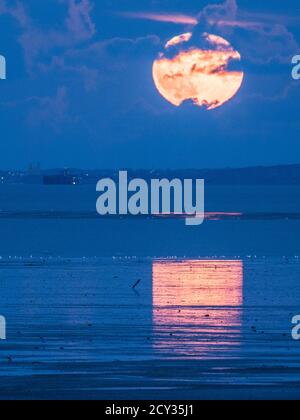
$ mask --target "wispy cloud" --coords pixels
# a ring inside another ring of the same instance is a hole
[[[292,26],[300,24],[300,17],[295,17],[275,14],[257,13],[243,12],[245,11],[238,10],[235,14],[235,19],[231,18],[228,16],[224,18],[220,18],[220,16],[212,16],[211,18],[206,16],[207,22],[212,25],[215,25],[219,27],[225,27],[240,28],[252,30],[256,30],[263,27],[267,28],[275,25],[279,25]]]
[[[171,23],[183,25],[189,25],[194,27],[193,31],[195,34],[200,31],[204,32],[217,33],[222,36],[231,38],[243,52],[243,57],[256,64],[266,64],[273,61],[283,63],[287,63],[290,59],[292,52],[298,50],[298,44],[289,27],[295,25],[300,24],[300,18],[290,15],[283,15],[272,13],[260,12],[251,12],[243,10],[238,6],[237,0],[226,0],[222,3],[215,4],[211,3],[202,9],[197,16],[193,16],[182,14],[158,12],[159,13],[133,12],[120,13],[125,18],[150,20],[165,23]]]
[[[176,14],[154,13],[137,13],[125,12],[118,15],[125,17],[125,18],[138,19],[155,21],[160,22],[171,23],[185,25],[197,25],[198,21],[196,17],[191,16],[182,14]]]

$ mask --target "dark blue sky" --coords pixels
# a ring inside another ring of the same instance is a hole
[[[300,6],[297,0],[280,1],[242,0],[213,1],[195,0],[28,0],[0,0],[0,53],[6,57],[8,81],[0,81],[0,121],[1,125],[0,168],[26,168],[30,162],[40,161],[43,167],[73,166],[91,168],[164,168],[219,167],[300,163],[300,132],[299,109],[300,82],[291,79],[291,57],[300,53]],[[159,95],[152,80],[152,64],[167,40],[188,30],[196,33],[203,30],[225,37],[242,55],[245,80],[241,90],[234,99],[220,108],[209,112],[188,103],[179,108],[174,107]],[[174,16],[179,14],[197,18],[200,24],[193,26],[159,21],[162,15]],[[157,20],[128,17],[127,13],[144,14],[155,14]],[[228,24],[217,23],[225,20]]]

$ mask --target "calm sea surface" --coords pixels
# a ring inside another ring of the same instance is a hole
[[[299,398],[300,384],[300,342],[291,340],[292,317],[300,313],[300,250],[299,245],[300,223],[300,187],[208,187],[206,193],[206,212],[242,213],[244,218],[227,217],[223,220],[208,220],[200,227],[186,227],[183,220],[161,219],[102,219],[94,216],[97,195],[92,187],[45,187],[1,186],[0,191],[0,313],[7,319],[7,341],[0,341],[0,398],[167,398]]]
[[[185,257],[228,256],[228,257],[253,255],[262,256],[294,256],[299,254],[300,214],[300,187],[277,186],[243,187],[230,186],[222,187],[206,186],[206,212],[244,213],[244,219],[228,218],[220,221],[212,220],[206,221],[201,227],[186,227],[183,220],[133,218],[117,219],[105,219],[98,217],[95,210],[97,195],[94,186],[57,187],[37,186],[0,186],[0,257],[17,256],[40,256],[49,255],[67,257],[105,257],[118,256],[161,257],[176,256]]]

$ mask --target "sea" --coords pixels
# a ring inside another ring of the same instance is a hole
[[[97,191],[94,185],[79,186],[0,185],[0,315],[6,320],[6,340],[0,340],[0,399],[167,399],[285,399],[300,398],[300,343],[293,335],[293,319],[300,314],[300,186],[206,186],[205,199],[206,221],[200,226],[186,226],[182,218],[166,217],[100,217],[96,212]]]

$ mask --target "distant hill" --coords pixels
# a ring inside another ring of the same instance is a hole
[[[196,179],[205,179],[206,184],[219,185],[300,185],[300,164],[298,165],[283,165],[267,167],[260,166],[256,167],[242,168],[208,169],[167,170],[128,170],[129,178],[140,178],[148,180],[155,178],[166,178],[170,179],[177,178],[183,179],[187,178]],[[62,169],[42,170],[37,173],[22,171],[0,171],[1,184],[42,184],[46,177],[59,177],[63,174],[67,174],[76,178],[76,184],[95,184],[99,179],[108,177],[117,180],[119,171],[117,170],[85,170],[73,168],[74,169]],[[119,168],[123,170],[127,168]]]
[[[142,170],[128,170],[130,177],[135,178],[151,179],[156,178],[166,178],[171,179],[176,178],[185,179],[183,178],[201,179],[205,179],[207,184],[218,185],[257,185],[261,184],[266,185],[300,185],[300,164],[298,165],[290,165],[266,167],[233,168],[217,169],[198,169],[176,170],[156,170],[152,171]],[[105,176],[117,178],[118,174],[116,171],[92,171],[89,176],[97,180]]]
[[[253,167],[236,169],[208,170],[199,171],[208,184],[220,184],[255,185],[259,184],[270,185],[300,185],[300,165],[288,165],[284,166],[260,167]]]

